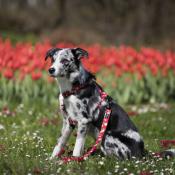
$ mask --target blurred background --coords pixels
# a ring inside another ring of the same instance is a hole
[[[83,60],[85,67],[97,76],[97,80],[106,90],[110,95],[117,99],[120,104],[127,104],[151,102],[165,102],[175,99],[175,51],[175,0],[109,0],[23,0],[0,0],[0,81],[2,84],[0,91],[1,104],[6,103],[12,99],[16,102],[17,100],[28,102],[31,96],[36,98],[41,97],[41,101],[45,101],[47,103],[53,99],[46,91],[57,94],[57,88],[53,89],[51,83],[53,79],[48,79],[47,70],[50,64],[49,62],[44,62],[45,53],[52,47],[81,47],[89,52],[90,57],[87,61]],[[43,80],[49,82],[46,87]],[[38,82],[33,84],[33,80]]]
[[[79,0],[14,0],[0,0],[0,32],[2,37],[10,36],[14,41],[18,36],[18,39],[24,35],[25,37],[35,41],[35,40],[48,38],[53,44],[62,41],[71,42],[76,44],[81,43],[91,44],[92,43],[100,43],[105,45],[128,44],[136,46],[141,44],[154,46],[160,48],[175,48],[175,1],[173,0],[127,0],[87,0],[85,1]]]

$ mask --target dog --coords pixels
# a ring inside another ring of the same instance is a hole
[[[49,50],[46,54],[45,60],[51,57],[51,62],[52,64],[48,71],[51,77],[55,77],[58,82],[59,89],[60,93],[59,98],[60,110],[61,108],[63,119],[63,124],[60,136],[51,156],[51,160],[59,155],[60,155],[62,149],[67,142],[75,126],[77,126],[77,135],[75,144],[73,152],[73,156],[76,157],[82,156],[84,148],[86,135],[89,134],[95,139],[97,138],[101,127],[107,103],[107,101],[101,101],[100,91],[103,91],[102,87],[96,82],[95,76],[84,68],[81,59],[84,58],[88,58],[88,52],[81,48],[54,48]],[[130,119],[126,112],[110,97],[110,107],[112,111],[106,131],[102,140],[100,148],[103,154],[107,156],[114,156],[121,160],[128,159],[135,157],[142,157],[145,153],[144,144],[143,140],[138,131],[136,127]]]

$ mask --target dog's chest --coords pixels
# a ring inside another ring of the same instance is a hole
[[[60,101],[61,106],[64,107],[64,111],[62,112],[64,112],[66,117],[70,117],[71,119],[76,121],[80,121],[84,118],[84,114],[87,113],[85,104],[82,103],[82,100],[78,99],[75,95],[72,95],[66,98],[63,98],[63,97],[59,99]]]

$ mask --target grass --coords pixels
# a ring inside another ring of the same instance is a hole
[[[58,160],[50,161],[48,159],[56,142],[56,139],[59,134],[61,125],[61,119],[58,114],[57,109],[57,104],[50,105],[42,104],[41,101],[36,102],[32,102],[27,105],[13,103],[9,105],[10,111],[4,109],[0,114],[0,123],[1,127],[0,134],[0,174],[14,174],[19,175],[28,174],[72,174],[70,175],[85,174],[95,175],[102,174],[131,174],[129,173],[138,174],[144,173],[157,174],[175,174],[175,159],[165,159],[149,156],[142,160],[135,159],[128,161],[119,161],[112,157],[104,157],[100,155],[93,155],[87,160],[81,163],[72,162],[66,165],[60,165]],[[173,139],[175,135],[174,125],[175,121],[175,109],[172,104],[168,110],[160,110],[156,112],[149,112],[133,116],[132,119],[139,129],[145,141],[146,149],[150,151],[158,151],[162,150],[160,147],[159,141],[163,139]],[[67,149],[72,151],[75,138],[76,137],[72,136]],[[89,137],[86,143],[86,149],[94,143]]]

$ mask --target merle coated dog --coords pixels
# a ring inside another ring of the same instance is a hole
[[[100,109],[98,104],[101,103],[101,97],[99,93],[102,89],[96,81],[94,76],[88,71],[84,68],[81,62],[81,58],[88,58],[88,52],[80,48],[66,48],[62,49],[54,48],[47,52],[45,59],[51,57],[52,64],[48,71],[49,71],[50,76],[54,77],[57,79],[60,92],[59,99],[60,107],[62,111],[63,119],[63,125],[61,135],[58,140],[58,142],[53,151],[51,158],[53,158],[60,154],[61,150],[65,145],[76,123],[77,127],[77,136],[75,146],[73,152],[73,156],[79,157],[83,154],[85,139],[86,134],[89,133],[96,139],[100,130],[105,110],[107,103],[106,101],[102,102]],[[125,111],[111,98],[110,105],[112,111],[110,119],[107,128],[101,144],[101,150],[104,155],[112,155],[116,156],[119,160],[128,159],[134,157],[142,157],[145,152],[144,147],[144,143],[136,127],[130,119]],[[83,87],[72,93],[72,89],[76,89],[76,87]]]

